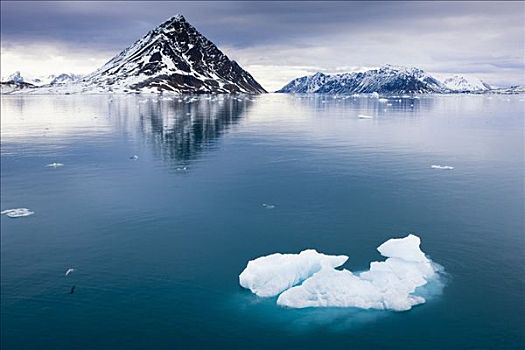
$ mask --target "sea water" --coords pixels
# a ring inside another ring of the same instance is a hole
[[[1,210],[26,208],[35,214],[19,217],[1,216],[1,349],[12,349],[364,349],[520,349],[525,346],[524,119],[524,96],[482,95],[419,96],[415,98],[389,97],[388,103],[369,97],[269,94],[257,96],[198,96],[194,99],[150,96],[1,96]],[[405,312],[328,308],[287,309],[276,305],[276,298],[259,298],[239,285],[238,276],[249,260],[276,252],[295,253],[311,248],[327,254],[350,256],[343,267],[353,271],[367,271],[369,262],[383,259],[375,248],[392,237],[403,237],[411,233],[420,236],[424,253],[445,268],[445,281],[424,291],[427,301]],[[454,167],[444,171],[431,165]]]

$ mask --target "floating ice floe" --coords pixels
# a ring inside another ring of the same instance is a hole
[[[373,116],[366,115],[360,114],[358,116],[359,119],[373,119]]]
[[[59,163],[55,162],[53,163],[47,164],[46,167],[51,167],[55,168],[64,166],[64,164],[63,163]]]
[[[8,209],[0,212],[1,215],[5,215],[11,218],[15,218],[29,216],[34,214],[35,213],[27,208],[17,208],[15,209]]]
[[[326,266],[330,268],[338,267],[345,263],[348,257],[343,255],[339,256],[332,256],[319,253],[316,250],[310,249],[302,251],[298,254],[283,254],[277,253],[255,259],[248,262],[247,266],[239,276],[239,281],[241,286],[250,290],[257,295],[261,297],[270,297],[275,296],[287,289],[302,282]]]
[[[262,206],[267,209],[274,209],[275,207],[275,205],[263,203]]]
[[[75,271],[75,270],[74,268],[70,268],[66,270],[65,275],[66,276],[67,276]]]
[[[313,252],[309,249],[298,254],[276,254],[256,259],[248,263],[248,267],[240,275],[241,286],[248,288],[260,296],[274,296],[281,293],[276,301],[278,305],[294,308],[319,307],[354,307],[358,308],[402,311],[409,310],[412,306],[424,303],[426,298],[416,292],[418,288],[439,277],[440,266],[432,262],[420,249],[420,238],[414,235],[409,235],[403,238],[388,240],[376,249],[387,259],[370,263],[370,269],[358,274],[345,269],[339,270],[334,268],[341,265],[347,260],[346,256],[329,256],[314,252],[318,255],[334,259],[313,264],[311,260],[297,258],[306,252]]]
[[[443,165],[431,165],[432,170],[433,169],[448,170],[453,170],[454,168],[453,166]]]

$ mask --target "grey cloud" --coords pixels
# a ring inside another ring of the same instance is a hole
[[[181,13],[205,35],[229,53],[243,65],[276,65],[319,66],[321,70],[335,70],[342,66],[368,66],[386,63],[418,65],[428,69],[447,68],[448,73],[460,68],[465,71],[480,70],[489,74],[496,69],[513,70],[512,81],[523,80],[523,51],[525,16],[525,2],[411,2],[340,2],[163,2],[19,2],[1,1],[1,37],[3,46],[25,45],[35,43],[59,43],[74,50],[92,50],[117,53],[171,15]]]

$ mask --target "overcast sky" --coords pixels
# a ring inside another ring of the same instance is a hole
[[[459,73],[480,78],[496,85],[525,84],[524,44],[525,2],[391,2],[127,2],[19,2],[1,1],[1,75],[5,76],[17,70],[27,75],[41,75],[65,72],[90,73],[167,18],[180,13],[204,35],[247,70],[268,90],[276,90],[293,78],[319,71],[329,73],[344,72],[389,64],[417,66],[429,72],[444,75]]]

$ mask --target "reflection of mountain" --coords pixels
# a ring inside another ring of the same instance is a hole
[[[244,110],[252,104],[252,100],[248,98],[231,96],[222,96],[196,99],[192,102],[181,100],[155,102],[150,100],[143,103],[139,116],[139,128],[147,142],[153,144],[155,154],[167,160],[174,161],[176,165],[187,165],[188,162],[197,158],[200,152],[214,146],[216,140],[230,127],[239,121],[242,117]]]
[[[402,97],[374,98],[365,95],[359,96],[352,96],[338,95],[338,96],[323,94],[305,94],[303,95],[295,95],[294,104],[301,106],[308,106],[309,109],[334,112],[349,115],[356,115],[360,113],[368,115],[381,116],[381,115],[390,116],[394,114],[405,113],[411,113],[415,111],[430,111],[435,107],[436,99],[428,96],[410,96]]]

